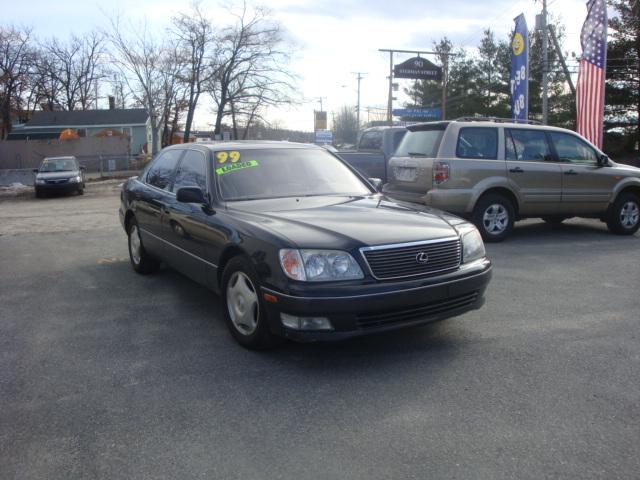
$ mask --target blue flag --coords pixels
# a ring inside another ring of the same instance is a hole
[[[529,49],[529,44],[527,26],[524,14],[521,14],[514,19],[515,23],[515,28],[511,43],[511,66],[510,87],[512,103],[512,115],[514,119],[521,120],[528,120],[528,95],[529,63],[528,59]]]

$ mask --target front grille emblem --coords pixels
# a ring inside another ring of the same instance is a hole
[[[425,252],[419,252],[416,256],[416,262],[420,264],[425,264],[427,263],[429,258],[427,253]]]

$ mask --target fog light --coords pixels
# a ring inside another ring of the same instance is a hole
[[[281,313],[281,322],[285,327],[296,330],[334,330],[328,318],[322,317],[302,317]]]

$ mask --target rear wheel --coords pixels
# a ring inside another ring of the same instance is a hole
[[[138,225],[136,219],[134,218],[129,222],[128,235],[128,246],[131,265],[136,272],[140,274],[147,274],[156,272],[160,266],[160,261],[152,257],[148,254],[143,246]]]
[[[487,242],[499,242],[503,240],[508,236],[512,229],[515,218],[515,210],[510,200],[504,196],[499,194],[487,194],[480,198],[475,207],[472,216],[472,220],[480,232],[483,238]]]
[[[610,208],[606,220],[608,228],[614,233],[622,235],[632,235],[637,231],[640,226],[640,201],[637,195],[630,193],[624,193],[618,196],[618,197]]]
[[[261,298],[259,281],[251,262],[245,256],[238,256],[231,259],[225,267],[222,278],[222,297],[225,321],[234,339],[243,346],[250,349],[264,349],[272,347],[278,343],[278,339],[270,332],[267,322],[265,309]]]

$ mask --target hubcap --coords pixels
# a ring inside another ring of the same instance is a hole
[[[254,286],[248,276],[242,272],[238,271],[233,273],[228,283],[226,296],[228,311],[233,324],[237,331],[244,335],[250,335],[256,330],[258,322],[258,297]]]
[[[483,222],[485,230],[490,234],[497,235],[505,231],[508,225],[509,219],[508,213],[504,206],[500,204],[491,204],[485,211],[483,217]]]
[[[637,203],[632,201],[627,201],[622,207],[620,211],[620,221],[623,227],[628,228],[636,227],[635,226],[638,222],[640,218],[640,210]]]
[[[138,229],[135,224],[131,229],[129,237],[131,256],[134,264],[139,265],[141,258],[141,242]]]

